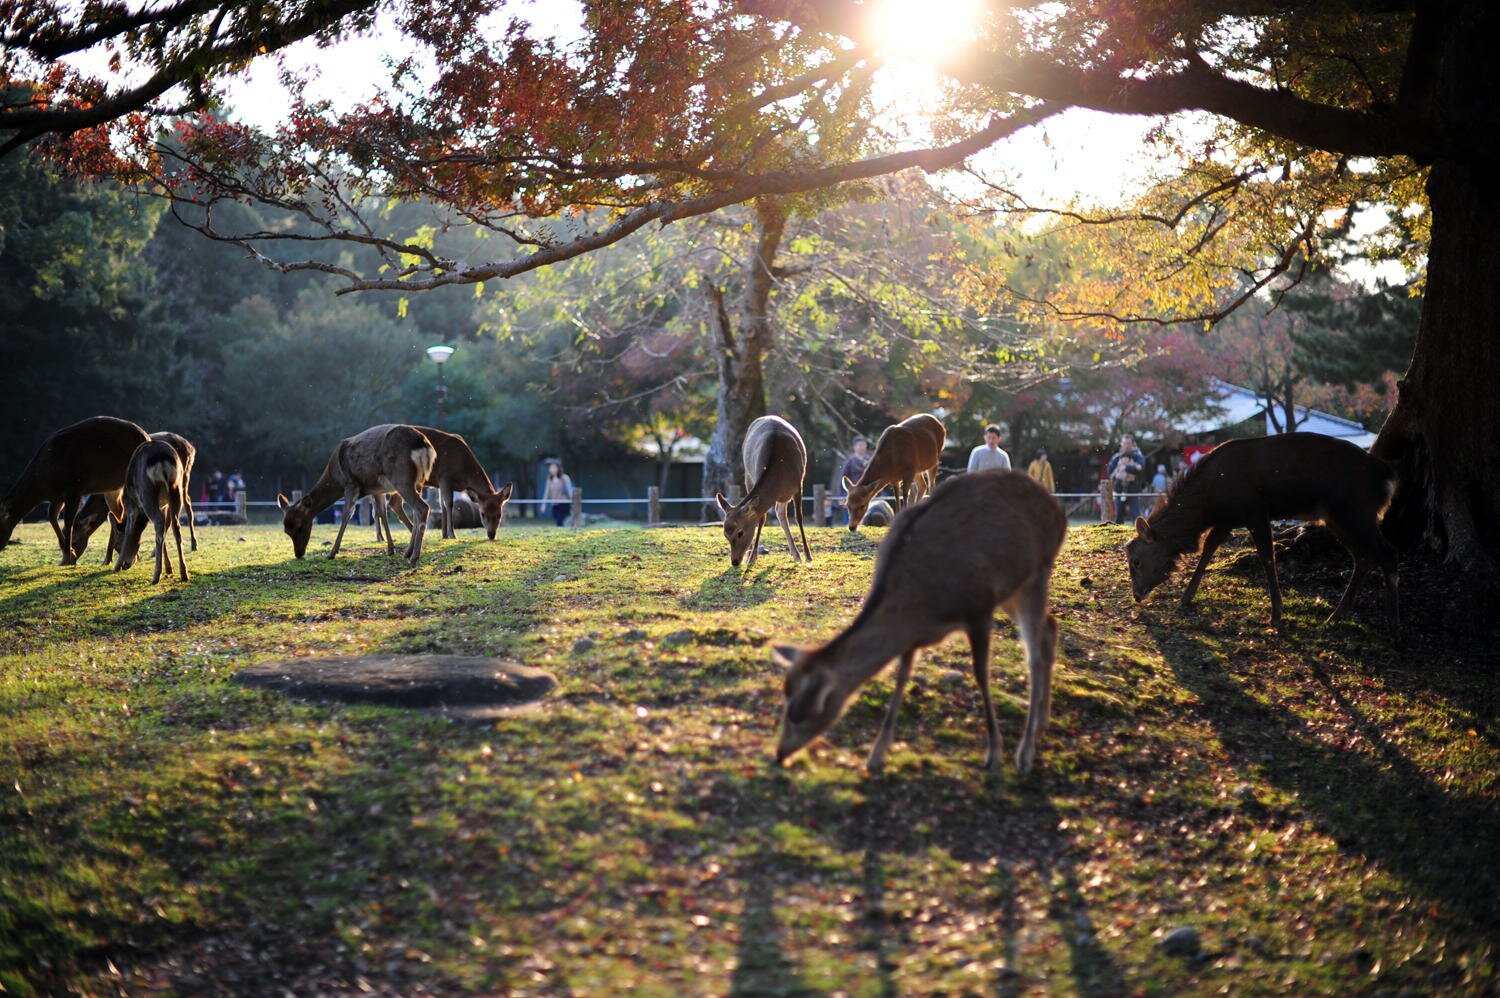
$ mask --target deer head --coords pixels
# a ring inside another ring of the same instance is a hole
[[[1125,545],[1133,595],[1136,601],[1141,601],[1169,576],[1180,554],[1163,540],[1145,517],[1137,517],[1135,524],[1138,535]]]
[[[773,661],[785,669],[784,687],[785,707],[776,755],[777,764],[781,764],[836,724],[844,712],[853,692],[845,683],[836,665],[837,652],[830,646],[814,650],[779,644],[772,649]]]
[[[489,495],[481,496],[471,491],[469,495],[478,505],[482,523],[490,540],[494,540],[498,526],[505,521],[505,505],[513,494],[513,483],[508,483],[499,490]]]
[[[874,483],[868,486],[856,485],[845,476],[842,481],[847,495],[847,505],[849,516],[849,531],[855,532],[862,521],[871,502],[883,486],[883,483]]]
[[[755,542],[757,531],[762,514],[757,514],[752,505],[749,497],[737,504],[731,504],[721,493],[715,493],[715,499],[725,517],[723,530],[731,549],[731,565],[738,568]]]
[[[292,539],[295,557],[299,559],[303,558],[309,541],[313,523],[315,518],[301,503],[293,503],[283,494],[278,494],[277,499],[278,506],[284,511],[283,525],[285,533]]]

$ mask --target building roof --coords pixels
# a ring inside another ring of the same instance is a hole
[[[1269,414],[1266,399],[1250,389],[1216,380],[1211,388],[1213,413],[1200,419],[1186,421],[1178,427],[1187,434],[1219,431],[1257,417],[1263,418],[1267,435],[1273,435],[1276,431]],[[1367,430],[1357,422],[1303,406],[1295,406],[1298,431],[1319,433],[1347,440],[1367,449],[1374,443],[1377,434]]]

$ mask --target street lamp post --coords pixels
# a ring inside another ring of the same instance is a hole
[[[438,375],[437,394],[438,411],[437,428],[444,429],[444,407],[447,391],[444,381],[443,366],[455,351],[454,347],[443,345],[436,345],[426,348],[426,355],[437,364]]]

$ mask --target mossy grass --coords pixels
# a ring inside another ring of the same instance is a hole
[[[1176,611],[1181,576],[1140,607],[1130,600],[1117,527],[1075,528],[1053,578],[1062,637],[1053,714],[1033,775],[982,772],[983,734],[964,641],[957,636],[925,654],[883,777],[862,772],[890,686],[876,680],[828,740],[785,771],[769,765],[781,695],[767,642],[826,640],[854,615],[869,585],[878,531],[810,530],[814,562],[795,566],[775,535],[751,572],[732,569],[718,529],[509,527],[490,543],[477,531],[429,541],[417,569],[388,557],[363,528],[332,562],[320,527],[303,562],[277,527],[206,527],[187,584],[85,564],[59,568],[49,527],[26,524],[0,559],[0,991],[17,994],[268,993],[936,993],[1231,994],[1494,993],[1500,920],[1500,761],[1493,648],[1410,614],[1405,650],[1389,645],[1373,585],[1350,622],[1323,627],[1339,586],[1286,583],[1288,633],[1271,632],[1260,571],[1241,547],[1210,571],[1195,609]],[[411,651],[492,654],[552,670],[562,685],[541,707],[486,725],[464,725],[397,708],[306,703],[232,682],[241,666],[276,658]],[[1013,751],[1024,713],[1025,681],[1011,626],[994,645],[1003,735]],[[1181,926],[1198,931],[1196,945],[1163,948],[1162,938]]]

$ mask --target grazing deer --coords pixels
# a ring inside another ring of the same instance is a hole
[[[285,495],[277,495],[278,504],[284,511],[283,529],[292,540],[296,558],[304,557],[315,517],[342,496],[346,510],[328,558],[336,557],[356,501],[366,495],[383,496],[394,491],[417,515],[405,557],[414,566],[420,556],[430,505],[421,497],[436,458],[436,451],[423,433],[406,424],[381,424],[339,442],[318,481],[303,498],[292,504]],[[396,554],[387,518],[384,526],[389,555]]]
[[[774,646],[773,657],[786,668],[784,716],[776,755],[779,764],[834,726],[857,691],[899,656],[895,688],[866,767],[879,774],[893,737],[897,714],[919,650],[962,628],[970,641],[974,676],[982,696],[987,735],[986,769],[998,768],[1001,748],[989,683],[989,653],[994,609],[1000,606],[1017,624],[1028,655],[1030,701],[1024,733],[1016,757],[1018,770],[1028,772],[1034,761],[1037,741],[1048,721],[1057,629],[1047,605],[1051,573],[1068,526],[1056,498],[1023,473],[995,470],[954,477],[936,489],[930,500],[901,513],[879,549],[873,583],[862,610],[844,631],[819,649]]]
[[[794,509],[807,562],[812,561],[803,526],[802,494],[807,464],[806,447],[798,431],[780,416],[768,415],[754,420],[747,430],[742,449],[747,494],[739,504],[731,504],[722,494],[716,493],[715,498],[725,517],[724,532],[731,545],[731,565],[738,567],[749,550],[748,567],[753,567],[757,557],[760,533],[768,512],[774,507],[795,562],[802,561],[789,527],[789,511]]]
[[[17,523],[44,501],[49,503],[49,520],[61,549],[63,566],[76,563],[75,522],[83,495],[90,493],[100,493],[111,516],[119,521],[125,516],[121,496],[125,483],[127,467],[136,448],[150,439],[143,428],[130,421],[98,415],[60,429],[45,440],[0,505],[0,550],[7,544]]]
[[[1210,451],[1168,490],[1163,507],[1135,521],[1137,535],[1125,545],[1133,595],[1138,602],[1166,579],[1183,555],[1202,548],[1198,562],[1180,602],[1184,609],[1191,603],[1212,555],[1235,527],[1248,527],[1267,575],[1274,626],[1281,628],[1281,602],[1271,531],[1272,518],[1322,520],[1354,557],[1354,568],[1346,590],[1328,622],[1343,618],[1352,606],[1358,587],[1373,564],[1383,574],[1389,627],[1393,638],[1399,640],[1397,553],[1381,534],[1380,521],[1395,486],[1394,470],[1348,441],[1312,433],[1292,433],[1275,436],[1227,441]]]
[[[179,517],[184,506],[185,468],[178,449],[166,440],[150,440],[137,448],[130,460],[124,490],[125,521],[120,533],[119,555],[115,571],[124,571],[135,564],[145,527],[148,521],[155,527],[155,539],[153,586],[160,581],[164,565],[171,573],[171,560],[165,544],[165,535],[169,523],[176,545],[180,579],[186,583],[189,577],[182,549]]]
[[[198,548],[194,523],[194,513],[191,502],[190,478],[196,455],[196,447],[183,436],[169,431],[150,433],[150,439],[163,441],[174,447],[183,465],[183,479],[182,483],[183,509],[187,516],[190,538],[190,550],[196,552]],[[89,538],[108,517],[108,506],[103,496],[95,493],[84,503],[75,520],[74,531],[75,555],[81,558],[86,550]],[[103,562],[107,567],[120,547],[121,525],[110,519],[111,528]]]
[[[888,485],[896,485],[896,508],[898,512],[932,491],[936,481],[937,469],[946,438],[944,426],[934,415],[916,414],[885,429],[877,442],[875,450],[858,483],[843,479],[849,515],[849,529],[856,532],[870,502]]]
[[[466,491],[479,507],[481,521],[490,540],[495,538],[497,528],[505,519],[505,506],[513,493],[513,483],[508,483],[499,490],[494,488],[482,466],[462,436],[431,427],[417,426],[418,430],[426,436],[436,451],[437,459],[430,478],[439,488],[443,522],[442,537],[455,538],[452,515],[454,491]]]

